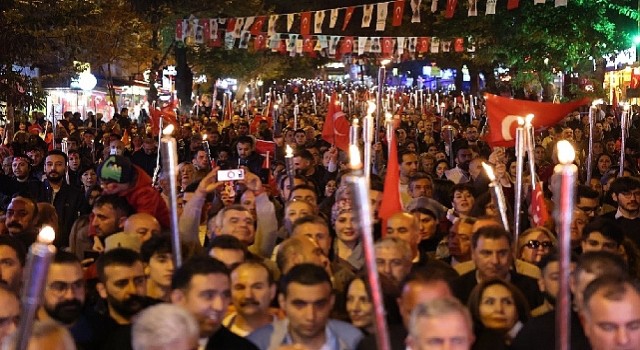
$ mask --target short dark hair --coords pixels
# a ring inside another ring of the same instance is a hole
[[[297,157],[300,157],[306,160],[310,161],[314,161],[314,158],[311,152],[307,149],[302,149],[295,153],[296,158]],[[305,132],[303,131],[302,131],[303,133]]]
[[[114,194],[103,194],[96,199],[93,206],[98,208],[108,204],[111,205],[114,210],[120,214],[127,217],[135,213],[135,211],[131,205],[127,201],[125,197]]]
[[[474,188],[470,185],[466,183],[459,183],[454,185],[451,189],[451,192],[450,199],[452,203],[456,192],[468,192],[475,198],[474,192]]]
[[[408,149],[404,148],[403,148],[398,151],[398,163],[401,164],[403,163],[403,157],[406,155],[415,155],[417,158],[418,154],[414,151],[412,151]]]
[[[76,264],[80,267],[81,262],[75,254],[62,250],[57,250],[54,256],[53,261],[54,264],[67,264],[69,265]]]
[[[513,245],[512,244],[512,238],[511,234],[502,227],[498,225],[491,225],[478,229],[476,233],[472,235],[471,240],[472,248],[475,249],[477,248],[480,238],[491,239],[496,240],[504,238],[508,241],[509,246]]]
[[[254,144],[254,140],[251,136],[243,135],[237,138],[236,144],[242,143],[245,144],[250,144],[252,148]]]
[[[172,247],[171,240],[168,236],[164,235],[160,235],[158,236],[154,235],[142,244],[140,252],[143,263],[149,263],[151,257],[155,254],[165,254],[172,253]]]
[[[618,177],[611,183],[610,188],[610,192],[617,195],[623,192],[628,192],[640,188],[640,182],[637,178],[629,177]]]
[[[628,269],[623,259],[618,255],[605,251],[592,251],[581,254],[578,258],[574,273],[575,279],[583,272],[594,274],[597,276],[611,275],[626,276],[628,273]]]
[[[412,177],[409,178],[409,188],[411,189],[413,188],[413,184],[417,181],[426,179],[430,181],[433,187],[433,180],[431,176],[427,174],[423,173],[418,173]]]
[[[576,195],[576,199],[578,202],[580,198],[599,199],[599,193],[591,188],[591,187],[584,185],[578,185],[577,188]]]
[[[615,220],[604,217],[597,217],[589,222],[583,229],[582,236],[582,240],[586,240],[592,232],[599,232],[605,237],[615,241],[618,246],[621,244],[624,238],[624,233],[621,227]]]
[[[326,225],[328,229],[329,228],[329,224],[328,224],[326,219],[319,215],[306,215],[298,218],[293,222],[291,232],[295,231],[296,228],[302,225],[309,223],[317,224],[321,224]]]
[[[189,286],[191,281],[195,275],[223,274],[229,279],[229,269],[219,260],[206,256],[194,256],[182,264],[175,272],[172,278],[171,287],[173,290],[178,289],[187,289]]]
[[[49,151],[45,158],[50,156],[55,155],[62,156],[64,159],[66,165],[68,162],[68,155],[60,150],[54,149],[50,151]]]
[[[553,247],[549,253],[550,254],[543,255],[541,259],[536,265],[540,270],[540,271],[544,272],[544,269],[550,264],[554,262],[559,262],[560,260],[560,255],[558,250],[554,247],[554,249]],[[575,263],[577,260],[577,255],[576,255],[572,253],[570,256],[570,262]]]
[[[0,235],[0,246],[6,246],[10,248],[15,252],[18,259],[21,265],[21,266],[25,266],[26,258],[26,249],[23,243],[15,237],[7,235]]]
[[[125,266],[129,267],[134,265],[137,262],[143,263],[140,254],[133,250],[125,248],[116,248],[106,252],[99,257],[96,263],[97,274],[98,276],[98,280],[104,283],[106,281],[105,268],[111,266]]]
[[[588,284],[583,293],[583,310],[588,310],[588,305],[592,297],[599,291],[604,290],[604,298],[608,300],[619,301],[629,292],[632,292],[640,296],[640,282],[637,280],[629,276],[611,275],[604,275],[597,278]]]
[[[211,240],[207,249],[207,252],[209,252],[214,248],[233,250],[238,250],[242,251],[246,260],[248,253],[246,246],[236,237],[231,235],[218,235]]]
[[[281,280],[280,287],[281,292],[286,296],[288,291],[288,285],[292,283],[298,283],[307,286],[312,286],[325,283],[332,287],[332,285],[330,277],[324,268],[310,263],[302,263],[304,264],[299,264],[290,269],[289,272],[284,275]]]

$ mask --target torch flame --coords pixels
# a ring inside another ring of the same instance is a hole
[[[54,229],[50,226],[46,226],[42,227],[42,228],[38,235],[37,240],[38,242],[46,244],[50,244],[54,241],[55,237],[55,233]]]
[[[170,136],[173,132],[174,130],[174,126],[173,124],[169,124],[168,126],[164,128],[162,133],[166,136]]]
[[[293,150],[287,143],[285,153],[286,153],[285,156],[286,158],[290,158],[293,157]]]
[[[569,141],[565,140],[560,140],[557,144],[557,157],[560,164],[567,165],[573,163],[575,156],[575,152],[573,147]]]
[[[495,181],[496,179],[495,175],[491,166],[488,164],[484,162],[482,162],[482,165],[487,175],[491,182]]]
[[[360,152],[357,145],[349,145],[349,152],[350,168],[353,169],[358,169],[362,168],[362,163],[360,157]]]

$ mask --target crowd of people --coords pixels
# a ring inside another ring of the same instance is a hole
[[[197,109],[205,114],[180,118],[174,136],[178,144],[177,203],[170,201],[169,173],[159,170],[157,137],[146,123],[132,120],[125,108],[105,122],[100,114],[81,117],[68,111],[51,129],[40,113],[17,121],[15,134],[0,147],[3,158],[0,191],[0,341],[11,347],[20,315],[20,296],[27,252],[43,225],[54,227],[56,252],[49,269],[29,349],[270,349],[376,349],[375,314],[362,240],[350,187],[341,179],[350,171],[348,156],[322,137],[326,107],[301,99],[298,116],[292,117],[293,105],[287,105],[275,120],[257,113],[239,113],[222,122],[205,104]],[[370,185],[376,264],[382,290],[391,349],[552,349],[557,339],[554,308],[559,291],[558,233],[553,221],[550,182],[557,159],[553,148],[560,139],[572,142],[577,152],[576,162],[591,179],[582,176],[577,188],[571,226],[572,280],[571,349],[640,349],[640,236],[633,226],[640,223],[640,186],[636,162],[640,148],[633,124],[625,150],[620,150],[620,126],[617,114],[598,109],[593,132],[593,169],[587,169],[589,122],[578,110],[557,125],[536,135],[534,175],[545,184],[546,205],[550,219],[543,223],[522,212],[522,232],[516,237],[504,227],[481,163],[491,163],[509,204],[509,221],[513,219],[515,160],[513,149],[489,146],[483,139],[485,111],[480,100],[472,117],[452,98],[445,98],[441,115],[407,106],[397,115],[398,174],[388,174],[388,142],[380,127],[380,143],[373,146],[374,170]],[[387,176],[398,177],[403,210],[382,221],[378,214],[386,190],[382,184]],[[170,215],[177,210],[182,264],[174,267]],[[244,178],[236,181],[218,179],[217,171],[244,168]],[[286,172],[284,146],[294,148],[293,172]],[[275,141],[275,153],[261,154],[258,142]],[[624,174],[618,174],[619,151],[627,154]],[[442,125],[452,125],[457,133],[443,132]]]

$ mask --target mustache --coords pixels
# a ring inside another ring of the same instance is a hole
[[[6,225],[7,228],[12,228],[14,227],[19,229],[23,229],[25,227],[19,223],[15,222],[11,222]]]
[[[254,299],[244,299],[240,304],[241,307],[253,305],[254,306],[258,306],[260,305],[258,301]]]

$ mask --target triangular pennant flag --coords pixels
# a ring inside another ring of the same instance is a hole
[[[394,0],[392,27],[393,26],[399,26],[402,24],[402,20],[404,12],[405,4],[405,0]]]
[[[249,44],[250,38],[251,40],[251,35],[250,31],[243,31],[241,34],[240,42],[239,43],[238,48],[243,49],[247,49]]]
[[[426,53],[430,51],[430,44],[431,38],[429,37],[421,37],[418,39],[417,52],[420,53]]]
[[[309,12],[303,12],[302,14],[301,12],[300,27],[300,34],[304,35],[308,35],[310,34],[311,26],[311,13]]]
[[[233,32],[235,28],[236,18],[229,18],[226,22],[226,33]],[[225,35],[226,37],[226,34]]]
[[[377,3],[377,8],[376,31],[384,31],[386,26],[386,19],[388,15],[388,4],[389,3],[385,2],[383,3]]]
[[[441,41],[442,48],[442,52],[445,53],[450,52],[451,42],[450,40],[445,40]]]
[[[250,30],[252,35],[257,35],[261,32],[263,27],[266,20],[266,16],[260,16],[256,17],[254,22]]]
[[[496,13],[496,8],[497,0],[487,0],[486,6],[486,10],[485,14],[488,15],[495,15]]]
[[[287,14],[287,31],[290,32],[295,19],[295,14]]]
[[[411,23],[419,23],[421,22],[420,9],[421,1],[423,0],[411,0],[411,3],[410,3],[413,14],[412,13]]]
[[[353,15],[355,8],[354,6],[349,6],[351,7],[347,7],[346,11],[342,28],[342,31],[345,31],[347,27],[347,26],[351,19]]]
[[[330,14],[330,18],[329,27],[333,29],[334,28],[335,28],[339,14],[339,9],[335,8],[336,9],[331,9]]]
[[[567,5],[567,0],[555,0],[555,7],[566,7]]]
[[[385,54],[392,54],[394,50],[395,43],[393,38],[388,37],[384,37],[382,41],[382,53]]]
[[[462,38],[456,38],[454,41],[454,51],[460,53],[460,52],[464,52],[464,39]]]
[[[476,50],[475,42],[475,38],[470,36],[470,37],[467,38],[467,52],[475,52]]]
[[[276,23],[279,16],[277,15],[272,15],[270,16],[269,16],[267,33],[270,35],[270,36],[275,34]]]
[[[361,37],[357,39],[358,46],[357,44],[358,55],[363,55],[365,51],[365,48],[368,41],[369,41],[367,37]]]
[[[373,37],[372,36],[371,41],[369,52],[374,53],[381,53],[382,50],[381,49],[380,37]]]
[[[403,210],[400,193],[400,173],[398,160],[397,143],[395,135],[395,131],[392,126],[391,134],[391,138],[388,142],[388,151],[387,172],[385,177],[382,200],[378,212],[379,218],[386,221],[393,215]],[[386,230],[383,229],[383,235]]]
[[[507,9],[510,10],[517,9],[519,6],[519,0],[508,0],[507,3]]]
[[[431,53],[439,53],[440,49],[440,39],[436,37],[433,37],[431,40]]]
[[[370,4],[368,5],[364,5],[363,8],[363,15],[361,25],[362,28],[366,28],[370,27],[371,22],[373,13],[373,6],[374,5]]]
[[[333,91],[327,110],[327,114],[325,118],[325,121],[322,132],[322,138],[343,151],[347,151],[349,144],[349,131],[350,125],[340,107],[337,97],[337,93]]]
[[[432,0],[431,5],[431,11],[432,13],[436,13],[438,10],[438,0]]]
[[[414,53],[416,52],[417,44],[417,37],[410,37],[408,40],[408,48],[407,48],[410,53]]]
[[[468,0],[468,6],[469,4],[468,12],[468,16],[471,17],[475,17],[478,15],[477,6],[477,1],[479,0]]]
[[[457,5],[457,0],[447,0],[445,15],[444,17],[449,19],[453,18]]]
[[[322,33],[322,28],[325,16],[325,11],[317,11],[316,13],[315,11],[314,26],[314,34],[318,34]]]
[[[397,52],[400,56],[401,55],[405,52],[404,51],[405,37],[398,37],[397,40]]]
[[[244,26],[242,29],[242,31],[250,31],[252,26],[255,21],[255,16],[250,16],[252,17],[246,17],[244,24]]]
[[[354,38],[350,36],[348,37],[344,37],[340,49],[340,53],[344,54],[349,53],[351,53],[353,50]]]

